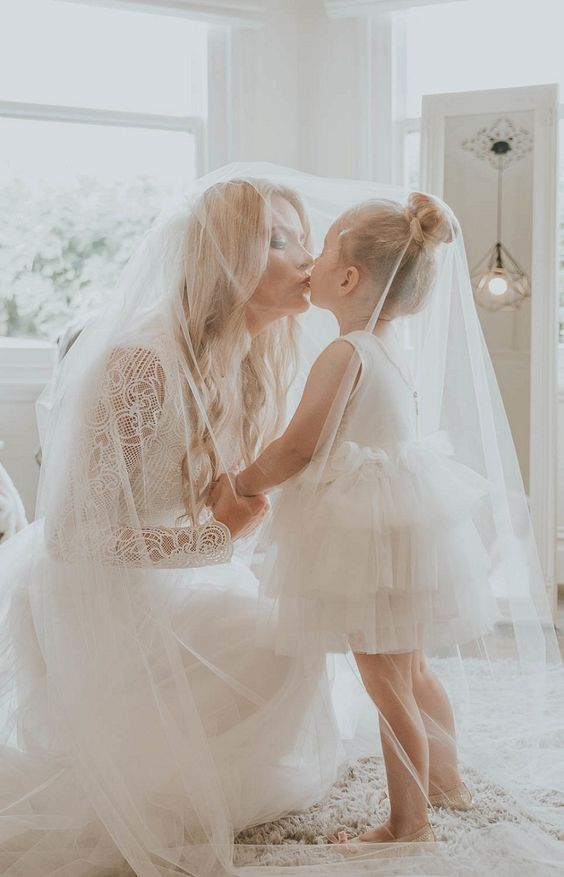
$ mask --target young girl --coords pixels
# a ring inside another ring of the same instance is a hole
[[[235,478],[236,492],[241,498],[259,495],[286,481],[265,541],[271,547],[262,589],[278,602],[277,651],[290,654],[310,649],[353,653],[366,690],[378,708],[390,804],[389,820],[355,839],[360,842],[433,841],[427,810],[429,804],[468,810],[473,800],[458,771],[453,715],[446,692],[424,660],[423,645],[441,647],[480,637],[493,623],[487,584],[488,557],[470,517],[473,508],[488,491],[486,479],[454,460],[446,433],[420,436],[418,395],[393,324],[396,317],[417,312],[427,304],[435,276],[437,247],[454,239],[456,222],[445,206],[428,196],[414,192],[405,206],[389,201],[368,201],[342,215],[331,227],[311,275],[311,302],[334,313],[342,335],[319,356],[311,371],[299,406],[285,433]],[[224,475],[217,495],[224,497],[230,486]]]

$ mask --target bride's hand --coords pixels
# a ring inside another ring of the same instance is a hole
[[[227,526],[230,531],[232,539],[241,538],[252,533],[265,517],[270,507],[268,499],[262,495],[247,497],[241,497],[236,495],[232,486],[232,482],[227,474],[222,474],[217,481],[212,483],[208,497],[207,504],[212,510],[215,519]],[[235,476],[233,472],[231,477],[233,480]]]

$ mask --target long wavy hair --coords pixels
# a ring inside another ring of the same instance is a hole
[[[182,461],[183,490],[187,517],[197,523],[202,512],[209,484],[220,473],[221,463],[217,454],[217,444],[237,449],[240,464],[248,465],[279,432],[284,422],[288,390],[297,373],[299,323],[293,315],[277,319],[252,338],[247,328],[246,308],[267,266],[272,230],[272,198],[279,195],[295,208],[301,220],[308,245],[310,232],[308,218],[300,198],[293,190],[261,180],[233,180],[213,185],[201,195],[191,214],[186,228],[184,285],[176,307],[177,337],[181,355],[196,384],[200,405],[189,388],[185,393],[190,425],[189,448]]]

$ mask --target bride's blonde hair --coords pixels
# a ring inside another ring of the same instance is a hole
[[[378,297],[383,293],[403,250],[407,247],[396,272],[386,297],[383,312],[390,318],[419,311],[424,307],[436,273],[436,249],[439,244],[454,240],[458,228],[456,219],[445,204],[429,195],[413,191],[404,206],[398,202],[386,200],[369,200],[347,211],[338,220],[340,259],[343,264],[356,266],[372,283]]]
[[[191,428],[190,447],[182,462],[185,503],[189,517],[198,521],[211,480],[217,477],[220,465],[214,439],[238,450],[241,463],[248,465],[266,444],[274,438],[283,425],[287,392],[296,374],[298,359],[298,323],[295,317],[288,316],[275,320],[252,339],[247,329],[246,308],[267,266],[272,230],[272,198],[281,196],[297,210],[308,244],[310,232],[308,218],[300,198],[293,190],[261,180],[233,180],[214,185],[204,192],[197,203],[187,225],[185,243],[185,281],[177,320],[180,351],[196,381],[200,399],[213,433],[212,437],[201,411],[190,391],[186,393]],[[197,468],[190,464],[197,460]]]

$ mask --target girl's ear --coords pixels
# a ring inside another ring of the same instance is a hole
[[[358,270],[355,266],[351,266],[346,269],[343,278],[340,283],[339,290],[339,295],[343,296],[343,297],[351,293],[358,286],[360,279],[360,274]]]

